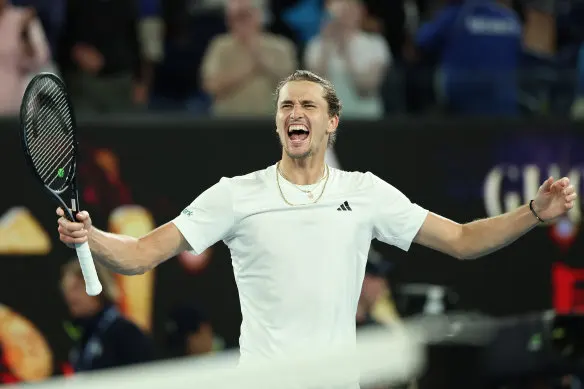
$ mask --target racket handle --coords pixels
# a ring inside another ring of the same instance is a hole
[[[83,276],[86,287],[86,293],[90,296],[95,296],[100,294],[102,290],[102,286],[99,280],[96,270],[91,252],[88,243],[84,242],[84,243],[75,245],[76,250]]]

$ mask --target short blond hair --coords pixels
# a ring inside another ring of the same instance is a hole
[[[101,295],[105,300],[112,303],[116,303],[120,297],[120,290],[118,286],[113,273],[103,266],[98,263],[95,263],[96,272],[104,290]],[[69,274],[73,275],[80,278],[84,278],[78,258],[73,258],[66,263],[61,268],[61,274],[62,278]]]

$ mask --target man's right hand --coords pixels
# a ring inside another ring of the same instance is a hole
[[[86,242],[88,239],[88,234],[92,227],[92,222],[89,213],[85,211],[79,212],[76,217],[78,221],[74,223],[66,218],[63,210],[59,207],[56,212],[59,217],[58,222],[58,227],[59,237],[61,241],[71,248],[74,248],[74,245]]]

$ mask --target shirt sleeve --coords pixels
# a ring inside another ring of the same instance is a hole
[[[234,225],[234,215],[231,188],[228,178],[222,178],[220,181],[208,189],[200,195],[173,220],[173,222],[190,245],[196,255],[201,255],[206,249],[219,241],[226,239]]]
[[[410,201],[404,194],[394,187],[373,174],[373,187],[372,191],[374,208],[373,211],[373,230],[374,238],[380,241],[397,247],[405,251],[408,251],[413,240],[426,218],[428,211],[420,206]]]

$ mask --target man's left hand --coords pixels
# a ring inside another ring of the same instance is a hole
[[[533,207],[538,216],[545,221],[549,221],[562,215],[574,206],[575,199],[578,197],[574,187],[571,184],[569,178],[565,177],[555,181],[551,176],[541,185],[534,200]]]

